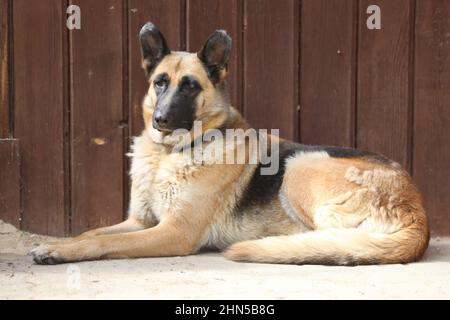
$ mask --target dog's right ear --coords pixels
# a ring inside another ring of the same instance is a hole
[[[155,68],[170,51],[164,38],[162,34],[157,27],[150,22],[147,22],[142,28],[139,34],[140,41],[141,45],[142,61],[142,65],[145,71],[147,76],[151,75]]]

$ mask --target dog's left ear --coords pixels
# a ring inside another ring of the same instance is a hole
[[[205,66],[207,71],[208,71],[208,75],[213,83],[218,83],[222,81],[226,76],[227,70],[227,66],[229,59],[231,48],[232,41],[230,36],[223,30],[216,30],[208,39],[201,50],[197,54],[198,57],[202,62]]]
[[[142,61],[142,65],[148,77],[152,73],[155,68],[162,60],[166,55],[170,54],[170,50],[167,44],[165,39],[162,34],[156,26],[150,22],[147,22],[142,28],[139,34],[140,44],[141,42]]]

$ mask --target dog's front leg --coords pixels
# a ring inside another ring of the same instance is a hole
[[[198,224],[193,225],[189,223],[184,219],[171,217],[162,221],[155,227],[148,229],[134,232],[119,234],[102,235],[67,244],[47,245],[43,245],[31,251],[34,261],[39,264],[53,264],[86,260],[90,260],[114,258],[127,258],[146,257],[187,255],[193,252],[197,247],[203,233],[201,231]]]
[[[76,237],[76,238],[80,239],[102,235],[122,233],[126,233],[136,231],[138,231],[154,226],[154,224],[148,225],[140,221],[133,218],[128,218],[128,219],[118,224],[110,226],[95,229],[87,231]]]
[[[45,243],[48,245],[57,245],[68,244],[72,242],[77,242],[89,238],[101,235],[113,234],[124,233],[132,232],[142,230],[154,226],[155,224],[150,225],[142,222],[133,218],[128,218],[128,219],[118,224],[110,226],[95,229],[87,231],[75,237],[67,238],[63,238]]]

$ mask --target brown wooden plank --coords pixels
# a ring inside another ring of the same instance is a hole
[[[0,138],[7,138],[11,136],[10,129],[10,97],[9,65],[10,65],[9,58],[9,28],[8,28],[10,21],[9,17],[10,9],[10,0],[0,0],[0,71]]]
[[[301,42],[300,81],[300,139],[303,143],[348,146],[353,146],[354,130],[355,86],[356,35],[357,31],[355,22],[356,16],[356,0],[304,0],[301,6]]]
[[[412,16],[411,0],[361,0],[359,10],[358,89],[357,114],[357,148],[364,149],[383,154],[397,161],[405,166],[409,166],[408,130],[410,103],[410,71],[411,33],[410,24]],[[369,5],[378,5],[381,10],[381,30],[369,30],[365,22],[369,16],[366,12]]]
[[[129,22],[129,70],[130,115],[130,131],[131,135],[140,135],[144,126],[142,118],[142,101],[148,88],[148,84],[145,78],[144,73],[141,67],[141,60],[140,45],[138,39],[138,35],[141,28],[146,22],[150,21],[159,27],[167,41],[169,46],[173,50],[180,50],[184,45],[184,39],[185,27],[182,23],[185,15],[184,1],[180,0],[128,0]]]
[[[250,124],[257,128],[271,128],[280,129],[280,135],[285,138],[293,139],[297,138],[297,99],[298,57],[297,53],[298,35],[298,2],[291,0],[280,1],[274,0],[247,0],[244,5],[244,113]]]
[[[418,0],[416,9],[415,68],[415,107],[414,122],[413,175],[420,189],[424,196],[425,204],[430,220],[431,228],[434,235],[450,235],[450,150],[449,146],[450,136],[450,18],[450,2],[443,0]]]
[[[187,0],[187,50],[191,52],[198,52],[210,34],[217,29],[225,29],[232,38],[232,48],[229,66],[229,75],[227,81],[232,105],[240,109],[242,107],[240,99],[241,95],[240,89],[242,78],[242,73],[239,67],[242,59],[241,50],[241,36],[242,14],[241,10],[242,6],[242,2],[237,0]]]
[[[19,145],[19,141],[15,139],[0,139],[0,219],[12,224],[18,228],[20,227],[20,168]]]
[[[23,215],[22,227],[27,230],[45,234],[64,234],[65,226],[64,203],[63,129],[64,98],[63,37],[63,28],[65,28],[65,13],[63,9],[63,3],[59,0],[41,0],[38,5],[30,5],[29,0],[15,0],[13,5],[14,55],[14,90],[15,136],[21,140],[21,167],[23,187],[22,191]]]
[[[63,75],[64,83],[63,90],[64,108],[63,117],[64,139],[63,153],[64,179],[64,210],[65,228],[64,232],[65,236],[70,236],[71,220],[71,145],[72,143],[71,138],[70,109],[71,89],[70,60],[71,56],[69,44],[70,40],[70,30],[67,28],[63,28]],[[67,8],[70,4],[70,0],[65,0],[61,2],[63,9],[63,13],[67,12]],[[67,19],[67,14],[64,19]]]
[[[123,31],[123,5],[121,0],[104,0],[98,1],[80,0],[75,3],[81,7],[82,15],[81,30],[71,31],[71,63],[72,85],[71,114],[71,129],[72,147],[71,151],[72,181],[72,219],[71,230],[74,235],[87,229],[118,223],[123,219],[124,204],[123,197],[123,115],[123,68],[124,58],[122,42],[124,38]]]

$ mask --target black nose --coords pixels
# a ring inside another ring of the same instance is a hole
[[[162,130],[167,129],[167,128],[169,124],[168,117],[158,110],[157,110],[154,115],[153,120],[153,127],[158,130]]]
[[[168,122],[166,118],[165,118],[161,115],[156,115],[155,118],[156,123],[160,126],[164,126],[167,125],[167,121]]]

